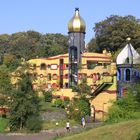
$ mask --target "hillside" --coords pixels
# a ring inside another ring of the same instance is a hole
[[[140,132],[140,119],[136,120],[133,120],[119,123],[115,124],[107,125],[94,129],[88,131],[75,135],[59,139],[60,140],[78,140],[76,139],[83,140],[136,140],[137,136]]]

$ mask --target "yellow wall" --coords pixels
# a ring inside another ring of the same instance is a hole
[[[111,84],[106,89],[102,89],[102,90],[96,97],[91,99],[91,106],[94,106],[96,111],[97,110],[107,112],[109,107],[111,106],[111,102],[109,101],[113,101],[116,100],[116,75],[115,77],[116,71],[116,65],[115,63],[111,63],[111,55],[105,51],[104,52],[103,54],[95,53],[83,53],[82,56],[82,63],[81,67],[78,71],[79,74],[86,74],[87,78],[87,84],[93,87],[93,93],[99,85],[103,83],[105,79],[104,78],[103,73],[107,73],[112,76],[113,80]],[[51,87],[53,83],[59,85],[60,75],[60,71],[59,67],[60,59],[63,59],[65,65],[67,64],[68,66],[68,54],[62,54],[64,55],[60,55],[48,58],[44,58],[32,59],[28,61],[31,65],[30,72],[31,73],[37,76],[35,81],[33,81],[34,87],[36,89],[42,89],[47,90],[48,88],[49,83]],[[63,89],[60,89],[58,86],[53,94],[55,96],[63,96],[68,97],[71,99],[77,95],[76,93],[73,93],[71,89],[64,89],[65,87],[65,83],[68,83],[68,78],[64,77],[63,81],[64,87],[63,85]],[[99,63],[92,69],[88,69],[87,66],[87,61],[93,61]],[[96,112],[96,119],[100,119],[100,120],[104,118],[104,116],[102,112],[98,112],[97,114]],[[98,74],[97,73],[101,75],[99,80],[98,78],[98,80],[92,77],[91,75],[96,74]],[[46,70],[41,70],[40,67],[43,62],[46,66]],[[54,64],[58,66],[57,69],[53,70],[48,66],[54,65]],[[63,75],[68,74],[68,68],[63,70]],[[57,74],[58,78],[54,80],[52,77],[53,74]],[[48,74],[51,74],[51,80],[48,80]],[[16,78],[14,76],[13,78],[13,83]],[[37,65],[34,69],[33,65]],[[80,77],[78,82],[80,83]],[[103,65],[106,64],[106,67]],[[109,81],[109,76],[108,79]]]

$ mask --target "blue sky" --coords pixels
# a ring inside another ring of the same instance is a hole
[[[74,14],[75,7],[79,7],[81,16],[83,17],[86,23],[87,28],[86,31],[86,42],[88,42],[94,35],[94,33],[92,29],[95,23],[100,21],[111,15],[115,14],[124,16],[127,15],[133,15],[137,18],[140,19],[140,0],[0,0],[0,34],[7,33],[9,34],[21,31],[34,30],[40,32],[44,34],[47,33],[58,33],[67,34],[68,30],[67,29],[67,24],[70,19]]]

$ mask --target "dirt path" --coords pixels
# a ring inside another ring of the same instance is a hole
[[[71,134],[73,134],[81,132],[85,130],[85,128],[83,128],[79,125],[75,126],[73,126],[70,131],[71,132],[67,132],[65,128],[51,129],[52,130],[43,131],[37,134],[20,134],[12,133],[4,134],[0,134],[0,140],[51,140],[56,137],[59,136],[63,136]],[[102,124],[89,123],[91,124],[87,124],[86,129],[89,128],[94,128],[99,126]]]

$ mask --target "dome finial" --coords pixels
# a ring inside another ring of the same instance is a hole
[[[69,22],[68,24],[68,28],[69,32],[81,32],[85,33],[86,27],[85,21],[83,19],[80,15],[79,12],[79,8],[75,8],[75,14]]]
[[[75,11],[79,11],[79,8],[77,7],[76,6]]]

